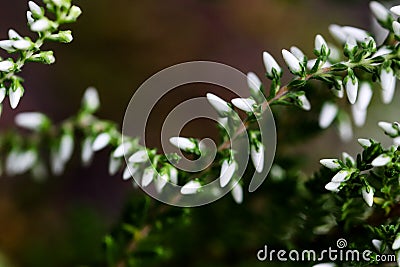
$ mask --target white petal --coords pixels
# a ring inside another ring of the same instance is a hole
[[[384,133],[386,133],[391,136],[395,136],[398,135],[398,131],[393,127],[392,123],[386,122],[380,121],[382,122],[378,122],[378,126],[386,132]]]
[[[11,29],[8,32],[9,39],[14,40],[24,39],[15,31],[16,30]]]
[[[356,77],[353,81],[350,77],[346,77],[345,84],[346,91],[348,99],[351,104],[353,104],[356,102],[358,91],[358,80]]]
[[[30,26],[31,30],[35,32],[42,32],[48,30],[50,27],[51,26],[48,20],[43,18],[33,22]]]
[[[390,67],[387,71],[387,69],[383,69],[381,72],[380,77],[382,89],[382,99],[383,103],[387,104],[391,102],[393,98],[395,90],[396,82],[396,78],[394,73],[392,69]]]
[[[5,60],[0,62],[0,71],[5,72],[9,72],[14,67],[14,63],[8,60]]]
[[[392,160],[389,156],[385,154],[381,154],[372,161],[371,165],[375,167],[385,166],[386,165]]]
[[[111,136],[107,133],[100,133],[95,139],[92,145],[93,152],[94,151],[98,151],[106,147],[109,143],[111,139]]]
[[[373,199],[374,195],[373,189],[370,187],[366,188],[368,187],[363,187],[362,190],[362,195],[364,200],[370,208],[371,206],[372,208],[373,203]],[[370,192],[367,192],[368,191]]]
[[[293,73],[298,73],[302,71],[301,63],[300,62],[293,54],[288,51],[284,49],[282,51],[282,55],[284,59],[284,60],[289,68]]]
[[[184,185],[180,190],[181,194],[185,195],[194,194],[197,192],[200,187],[201,189],[201,184],[197,181],[190,181]]]
[[[272,69],[274,69],[276,70],[278,74],[282,72],[280,67],[275,60],[267,51],[263,52],[263,60],[266,71],[269,76],[272,76]]]
[[[131,149],[132,145],[131,143],[126,143],[128,142],[120,144],[115,150],[114,149],[113,156],[117,158],[124,156],[124,153],[126,153]]]
[[[144,170],[141,183],[143,187],[147,187],[153,180],[155,175],[155,171],[153,167],[149,167]]]
[[[248,86],[251,90],[253,94],[254,95],[258,95],[260,92],[260,88],[262,84],[260,80],[256,74],[252,72],[249,72],[247,75],[247,82]]]
[[[373,246],[379,251],[381,250],[382,245],[382,241],[377,239],[373,239],[372,242]]]
[[[92,142],[91,138],[87,138],[83,141],[82,145],[81,154],[81,158],[82,162],[85,166],[89,164],[91,162],[93,155]]]
[[[298,99],[301,103],[301,108],[308,111],[309,110],[311,109],[311,105],[309,101],[305,95],[303,94],[298,96]]]
[[[131,156],[129,157],[128,161],[132,163],[140,163],[144,162],[148,160],[148,154],[146,150],[140,150],[136,152]]]
[[[242,187],[238,182],[235,187],[234,186],[231,192],[234,199],[237,204],[241,204],[243,201],[243,189]]]
[[[229,160],[227,159],[225,159],[222,164],[220,174],[220,186],[223,187],[224,187],[229,183],[233,176],[235,172],[237,165],[235,161],[232,161],[229,165]]]
[[[31,12],[37,15],[42,15],[42,11],[40,7],[34,2],[33,1],[29,1],[28,4],[29,8]]]
[[[338,129],[339,135],[342,141],[347,142],[351,141],[353,134],[352,125],[350,119],[347,115],[343,115],[338,122]]]
[[[115,158],[112,156],[110,156],[109,162],[109,166],[108,170],[110,175],[112,176],[116,174],[120,168],[122,164],[122,160],[119,158]]]
[[[400,234],[398,234],[395,239],[392,245],[392,250],[395,250],[393,251],[400,249]]]
[[[154,180],[155,188],[158,193],[161,193],[163,188],[164,188],[167,183],[169,179],[169,176],[166,174],[162,174],[164,175],[159,176]]]
[[[315,48],[317,51],[321,51],[324,45],[326,50],[327,48],[328,50],[328,46],[325,40],[322,36],[318,34],[317,36],[316,34],[315,41]]]
[[[264,165],[264,149],[263,145],[259,145],[259,150],[257,151],[255,146],[251,146],[251,158],[256,171],[259,173],[261,173],[263,169]]]
[[[184,137],[171,137],[169,140],[171,144],[180,149],[185,151],[192,150],[196,148],[196,144],[189,139]]]
[[[20,113],[16,115],[15,119],[15,123],[20,127],[32,130],[38,130],[43,124],[47,120],[46,116],[40,113],[36,112],[26,112],[24,113]]]
[[[366,109],[362,109],[356,106],[357,105],[352,105],[351,108],[353,119],[354,122],[356,126],[360,127],[364,125],[367,117],[367,111]]]
[[[340,168],[341,166],[338,159],[321,159],[320,162],[322,165],[332,170],[336,170]]]
[[[29,25],[33,23],[35,21],[32,15],[32,12],[31,11],[27,11],[26,13],[26,17]]]
[[[14,41],[10,40],[1,40],[0,43],[0,48],[10,52],[15,51],[15,48],[14,50],[13,45]]]
[[[32,47],[32,43],[24,39],[19,40],[13,41],[12,46],[17,49],[20,50],[26,50]]]
[[[391,12],[398,16],[400,16],[400,5],[396,5],[398,6],[393,6],[390,10]]]
[[[254,112],[254,108],[253,107],[256,103],[253,99],[247,98],[234,98],[236,99],[232,99],[231,101],[234,106],[246,112]]]
[[[385,22],[387,21],[390,15],[389,11],[380,3],[375,1],[371,1],[369,4],[369,6],[372,12],[376,18],[377,20]]]
[[[355,104],[359,109],[361,109],[366,110],[368,107],[370,103],[373,93],[370,83],[366,82],[362,82],[360,85],[357,100]]]
[[[134,176],[137,172],[140,169],[136,166],[129,166],[129,165],[124,169],[123,174],[123,180],[127,180]]]
[[[329,102],[325,102],[322,107],[321,112],[319,118],[319,126],[323,129],[324,129],[330,126],[335,118],[336,118],[338,111],[338,107],[333,103]]]
[[[21,88],[19,86],[15,91],[11,89],[9,91],[9,99],[11,108],[14,109],[17,107],[23,94],[23,92]]]
[[[356,163],[353,157],[347,153],[345,152],[342,153],[343,162],[345,162],[350,161],[353,167]]]
[[[348,179],[352,173],[351,171],[346,170],[342,170],[340,171],[333,177],[331,181],[334,182],[339,183],[344,181]]]
[[[364,42],[369,36],[369,35],[365,30],[350,26],[343,26],[342,29],[347,35],[348,36],[355,38],[358,42]]]
[[[372,144],[370,140],[366,139],[359,138],[358,141],[359,144],[364,147],[370,147]]]
[[[60,157],[64,162],[68,161],[71,157],[73,152],[74,144],[73,136],[69,134],[64,134],[66,135],[63,135],[60,141],[60,145],[59,154]]]
[[[329,182],[329,183],[325,185],[325,189],[329,191],[336,192],[340,191],[339,190],[339,188],[341,184],[340,182]]]
[[[290,49],[290,52],[301,62],[303,62],[305,60],[305,56],[303,52],[297,47],[296,46],[292,46]]]
[[[385,46],[382,46],[382,47],[378,49],[375,53],[372,58],[374,58],[380,56],[386,55],[391,53],[393,51]],[[399,25],[400,27],[400,24]]]
[[[330,34],[334,37],[334,39],[340,43],[345,43],[347,40],[347,35],[344,30],[343,30],[341,26],[334,24],[333,24],[329,26],[329,30]]]
[[[395,34],[395,35],[400,36],[400,23],[396,21],[393,21],[392,26],[393,30]]]
[[[225,117],[226,117],[231,110],[226,101],[225,101],[219,97],[211,93],[207,93],[207,95],[206,96],[209,102],[218,113],[220,116]]]
[[[92,112],[97,110],[99,108],[100,104],[99,96],[97,90],[93,87],[88,87],[85,92],[82,100],[82,104],[88,109]]]

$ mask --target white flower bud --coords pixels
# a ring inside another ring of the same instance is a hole
[[[81,154],[81,158],[83,165],[87,166],[91,162],[93,155],[94,152],[92,148],[92,140],[89,136],[87,139],[86,137],[82,143]]]
[[[48,119],[44,114],[36,112],[26,112],[24,113],[20,113],[16,115],[15,119],[15,123],[20,127],[25,128],[31,130],[40,130],[43,125],[47,122],[48,122]]]
[[[372,208],[373,202],[374,192],[372,187],[368,186],[362,188],[362,196],[364,200],[370,208],[371,206]]]
[[[391,136],[397,136],[399,134],[397,129],[394,128],[392,123],[386,122],[380,121],[382,122],[378,122],[378,126],[386,132],[384,133],[386,133]]]
[[[30,26],[31,30],[34,32],[43,32],[47,30],[51,27],[51,24],[49,20],[45,18],[43,18],[33,22]]]
[[[352,166],[355,166],[356,162],[352,156],[345,152],[342,153],[343,162],[347,162],[348,161],[350,162]]]
[[[220,174],[220,185],[221,187],[225,187],[231,180],[235,172],[237,166],[236,162],[232,160],[230,164],[228,159],[225,159],[222,164]]]
[[[302,109],[309,111],[311,109],[311,105],[309,101],[305,95],[306,94],[302,94],[298,96],[298,100],[300,101],[300,105]]]
[[[400,23],[397,21],[393,21],[392,26],[393,30],[395,35],[400,37]]]
[[[171,144],[180,149],[184,151],[188,151],[192,150],[196,148],[196,144],[188,138],[182,137],[171,137],[169,140]]]
[[[147,150],[140,150],[136,152],[131,156],[129,157],[128,161],[132,163],[142,163],[148,160],[148,155]]]
[[[352,105],[351,108],[354,124],[359,127],[363,126],[365,123],[367,116],[367,111],[366,109],[362,109],[355,105]]]
[[[100,104],[99,96],[97,91],[94,87],[90,87],[88,88],[87,88],[83,96],[82,103],[83,107],[89,111],[90,112],[94,112],[99,108]]]
[[[372,98],[373,92],[372,87],[371,89],[371,84],[367,82],[362,82],[359,89],[358,96],[357,100],[355,104],[359,109],[366,110],[368,107]]]
[[[59,157],[60,157],[62,161],[67,162],[71,157],[73,152],[74,144],[74,140],[72,135],[67,133],[68,134],[65,134],[61,137],[59,151]]]
[[[2,87],[0,87],[0,104],[2,103],[5,98],[6,94],[6,88]]]
[[[232,195],[234,199],[237,204],[241,204],[243,201],[243,189],[242,187],[238,182],[233,188],[231,192]]]
[[[380,3],[375,1],[371,1],[369,4],[371,11],[375,17],[378,21],[386,22],[389,18],[391,16],[388,10]]]
[[[322,159],[321,158],[320,163],[327,168],[331,169],[332,170],[336,170],[341,168],[341,164],[340,166],[339,161],[338,159]]]
[[[329,26],[329,30],[330,34],[334,37],[334,39],[340,43],[344,44],[347,40],[347,35],[344,31],[341,26],[334,24],[333,24]]]
[[[82,12],[80,8],[77,6],[72,6],[70,9],[69,13],[67,17],[68,20],[70,21],[74,21],[80,16]]]
[[[16,30],[11,29],[8,32],[9,39],[14,40],[24,39],[15,31]]]
[[[50,162],[52,173],[57,176],[61,175],[64,171],[65,166],[65,162],[60,157],[58,152],[54,150],[53,149],[50,158]]]
[[[12,61],[6,60],[5,61],[1,61],[0,64],[0,71],[4,72],[8,72],[11,71],[14,67],[14,63]]]
[[[306,57],[302,51],[297,47],[296,46],[292,46],[290,49],[290,51],[300,62],[304,62],[306,58]]]
[[[13,46],[14,41],[10,40],[1,40],[0,43],[0,48],[5,50],[9,52],[14,52],[15,50],[15,48]]]
[[[329,102],[325,102],[322,107],[319,117],[319,125],[322,129],[326,129],[327,128],[331,125],[333,121],[336,117],[338,112],[338,108],[336,105],[336,104]]]
[[[260,94],[260,89],[262,84],[260,80],[256,74],[252,72],[249,72],[247,75],[247,83],[249,88],[250,88],[252,95],[254,95],[256,96]]]
[[[109,133],[100,133],[94,140],[92,146],[93,151],[98,151],[104,148],[108,145],[111,140],[111,137]]]
[[[273,71],[271,70],[275,69],[278,74],[282,73],[282,71],[280,67],[273,57],[267,52],[265,52],[267,51],[263,52],[263,60],[267,75],[271,77],[273,76]]]
[[[171,166],[169,169],[170,182],[176,185],[178,184],[178,173],[177,169]]]
[[[122,164],[122,160],[119,158],[115,158],[112,156],[111,155],[109,159],[109,163],[108,170],[110,175],[112,176],[116,174],[120,168]]]
[[[161,176],[157,176],[155,180],[154,179],[155,188],[158,193],[161,193],[163,188],[164,188],[167,183],[169,179],[169,178],[168,174],[162,174]]]
[[[143,187],[147,187],[153,180],[155,175],[155,171],[153,167],[151,166],[145,169],[143,173],[141,184]]]
[[[383,46],[377,50],[372,57],[373,58],[380,56],[386,55],[391,53],[392,51],[392,50],[384,46]],[[400,24],[399,25],[400,27]]]
[[[325,185],[325,189],[329,191],[336,192],[340,191],[339,190],[339,188],[341,184],[340,182],[329,182],[329,183]]]
[[[124,169],[123,174],[123,180],[127,180],[134,176],[137,172],[140,169],[136,166],[131,166],[129,165]]]
[[[393,6],[390,10],[391,12],[398,16],[400,16],[400,5],[396,5],[398,6]]]
[[[329,49],[327,44],[325,40],[322,36],[318,34],[315,38],[315,49],[321,53],[323,52],[327,53]]]
[[[372,242],[373,246],[379,251],[381,250],[382,245],[382,241],[377,239],[373,239]]]
[[[131,143],[123,143],[121,144],[115,149],[113,153],[113,157],[118,158],[124,156],[124,154],[128,152],[131,149],[132,145]]]
[[[201,187],[201,184],[197,181],[192,181],[194,180],[190,181],[183,186],[180,191],[183,195],[195,194]]]
[[[368,32],[366,31],[365,30],[350,26],[343,26],[342,29],[348,37],[352,37],[356,39],[359,42],[364,42],[369,36]]]
[[[371,141],[367,139],[360,138],[357,140],[360,145],[365,148],[367,148],[371,146],[372,145]]]
[[[231,111],[231,109],[227,103],[227,102],[215,95],[211,93],[207,93],[207,95],[206,96],[208,101],[218,113],[221,117],[226,117]]]
[[[234,98],[236,99],[232,99],[231,101],[234,106],[246,112],[250,112],[248,113],[254,112],[254,107],[252,106],[256,105],[256,103],[253,99],[247,98]]]
[[[23,94],[23,90],[20,85],[15,90],[11,89],[9,91],[9,99],[11,108],[14,109],[18,106],[20,100]]]
[[[42,10],[35,2],[31,1],[29,1],[28,4],[30,10],[34,15],[39,17],[43,15],[43,11]]]
[[[351,77],[347,76],[346,75],[344,82],[345,82],[345,86],[348,99],[351,104],[353,104],[356,102],[358,91],[358,80],[355,76],[353,80]]]
[[[352,172],[353,171],[347,170],[340,170],[332,179],[331,181],[334,182],[338,183],[342,182],[346,180],[351,176]]]
[[[395,251],[400,249],[400,234],[398,234],[395,239],[392,245],[392,250],[393,250]]]
[[[35,21],[32,15],[32,12],[31,11],[27,11],[26,14],[27,21],[29,25],[33,23]]]
[[[393,138],[393,144],[396,146],[400,146],[400,136],[399,136],[395,138]]]
[[[352,137],[353,137],[353,133],[351,121],[347,113],[345,113],[341,116],[339,117],[338,126],[339,137],[340,137],[342,141],[347,142],[351,141]]]
[[[290,71],[295,74],[300,74],[302,71],[302,65],[298,59],[291,53],[288,51],[284,49],[282,51],[282,55]]]
[[[17,40],[13,41],[12,46],[16,49],[21,50],[25,50],[29,49],[33,46],[32,42],[29,41],[24,39],[19,39],[21,40]]]
[[[379,167],[387,165],[392,160],[389,156],[385,154],[381,154],[372,161],[371,165],[375,167]]]
[[[347,38],[345,45],[345,49],[346,51],[353,52],[353,51],[357,46],[358,48],[358,46],[357,42],[355,38],[350,36],[350,37]]]
[[[258,148],[258,151],[257,149],[253,144],[251,147],[251,158],[256,171],[260,174],[263,170],[264,164],[264,147],[261,143]]]
[[[344,91],[343,84],[342,80],[337,80],[337,82],[339,85],[339,89],[335,88],[331,88],[333,89],[331,90],[334,95],[339,98],[343,98],[344,95]]]
[[[392,71],[392,68],[385,69],[387,68],[381,70],[380,77],[382,89],[382,95],[381,93],[382,98],[382,102],[386,104],[390,103],[392,100],[394,95],[396,84],[396,79],[393,69]]]

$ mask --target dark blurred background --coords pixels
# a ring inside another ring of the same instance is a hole
[[[55,49],[56,63],[52,66],[29,64],[24,69],[26,93],[17,110],[11,110],[6,102],[0,124],[1,130],[13,126],[14,115],[22,111],[42,111],[58,122],[77,111],[85,88],[93,85],[99,90],[102,106],[98,116],[121,123],[126,106],[135,90],[150,76],[166,67],[182,62],[196,60],[209,60],[228,64],[246,73],[253,70],[262,78],[264,73],[262,52],[267,49],[283,65],[279,50],[295,45],[311,56],[315,34],[320,33],[332,42],[328,34],[328,26],[333,23],[357,26],[368,29],[371,23],[367,1],[359,0],[278,0],[172,0],[168,1],[154,0],[110,0],[91,1],[83,0],[74,2],[84,10],[81,18],[71,26],[75,40],[69,45],[47,44],[47,48]],[[129,182],[123,182],[120,176],[110,177],[107,173],[107,152],[97,153],[92,166],[85,168],[80,166],[78,151],[67,167],[67,172],[61,177],[50,177],[40,184],[29,177],[1,177],[0,182],[0,266],[71,266],[101,257],[101,244],[103,237],[118,219],[125,201],[130,194],[144,194],[138,190],[134,190]],[[355,143],[339,146],[339,140],[333,129],[329,129],[311,143],[299,144],[290,153],[307,153],[310,159],[304,170],[315,170],[319,158],[337,156],[342,149],[354,151]],[[30,35],[25,24],[26,0],[10,1],[2,0],[0,11],[0,39],[7,39],[7,30],[12,27],[22,34]],[[210,130],[198,123],[187,129],[187,135],[200,137],[209,135]],[[360,136],[375,131],[379,113],[373,113],[367,123],[367,127],[355,133]],[[191,97],[191,90],[185,90],[174,95],[176,102]],[[386,111],[392,121],[397,115],[392,104]],[[162,121],[161,114],[150,127],[157,129]],[[159,133],[155,132],[152,142],[156,147],[159,143]],[[168,112],[167,108],[160,106],[160,112]],[[226,91],[219,95],[230,96]],[[374,106],[379,101],[375,95]],[[282,147],[282,152],[290,149]]]

